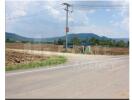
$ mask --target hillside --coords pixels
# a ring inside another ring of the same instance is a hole
[[[12,40],[15,41],[27,41],[32,42],[30,41],[39,42],[54,42],[56,40],[61,39],[65,39],[65,37],[63,36],[58,37],[46,38],[41,37],[43,38],[29,38],[18,35],[14,33],[5,32],[7,33],[5,33],[6,35],[6,39]],[[89,39],[94,37],[94,38],[102,40],[103,39],[112,39],[104,36],[102,36],[102,37],[97,35],[93,33],[79,33],[77,34],[68,34],[68,40],[69,42],[72,38],[76,37],[82,39]],[[129,40],[126,38],[116,38],[113,40],[119,41],[120,40],[124,40],[126,42]]]
[[[5,38],[13,41],[32,41],[34,39],[25,37],[15,34],[16,33],[11,33],[7,32],[5,34]]]

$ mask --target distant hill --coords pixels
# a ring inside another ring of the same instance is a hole
[[[5,34],[5,38],[13,41],[30,41],[34,39],[30,38],[29,38],[18,35],[14,33],[12,33],[6,32]]]
[[[81,39],[88,39],[92,38],[101,39],[108,39],[108,38],[103,36],[103,37],[97,35],[93,33],[79,33],[77,34],[69,34],[68,37],[70,39],[74,38],[72,37],[77,37]]]
[[[38,42],[51,42],[55,40],[59,40],[57,39],[62,38],[64,37],[60,37],[46,38],[30,38],[18,35],[14,33],[6,32],[5,31],[5,35],[6,41],[8,39],[12,41],[26,41],[33,42],[31,41]]]
[[[128,42],[129,40],[129,38],[112,38],[117,41],[123,40],[124,42]]]
[[[8,39],[14,41],[27,41],[32,42],[30,41],[39,42],[54,42],[56,40],[61,39],[65,39],[65,37],[64,36],[49,38],[29,38],[18,35],[14,33],[7,32],[5,33],[6,39]],[[100,39],[112,39],[104,36],[99,36],[93,33],[79,33],[77,34],[68,34],[68,38],[69,42],[73,37],[76,37],[82,39],[89,39],[95,37],[93,38]],[[130,39],[124,38],[115,38],[114,40],[118,41],[121,40],[127,41]]]

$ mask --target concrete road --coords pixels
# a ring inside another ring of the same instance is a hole
[[[102,56],[98,55],[98,56],[91,55],[85,56],[81,55],[78,55],[74,56],[68,56],[68,61],[66,64],[58,65],[54,67],[48,68],[43,68],[26,70],[18,71],[6,72],[6,98],[128,98],[129,86],[129,57],[127,56]]]

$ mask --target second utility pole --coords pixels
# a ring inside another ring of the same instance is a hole
[[[66,10],[66,30],[65,28],[66,33],[66,37],[65,50],[67,52],[68,43],[67,34],[69,32],[68,21],[68,16],[69,8],[71,5],[67,3],[63,3],[63,5],[66,5],[66,8],[63,10]]]

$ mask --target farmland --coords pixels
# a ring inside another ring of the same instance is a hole
[[[42,55],[31,54],[23,52],[18,52],[11,50],[7,50],[9,49],[13,49],[30,50],[46,51],[57,52],[64,52],[65,50],[65,48],[63,48],[63,45],[46,44],[38,44],[22,43],[6,43],[6,70],[22,69],[29,68],[29,67],[33,68],[37,66],[46,66],[54,64],[60,64],[65,62],[66,61],[65,58],[62,57]],[[113,47],[109,48],[111,47],[94,46],[91,46],[91,52],[86,52],[86,49],[84,52],[84,47],[80,46],[73,46],[73,48],[68,48],[68,52],[71,53],[76,53],[88,55],[88,54],[91,55],[128,55],[129,53],[129,48]],[[50,59],[53,58],[55,59]]]
[[[46,44],[38,44],[22,43],[6,43],[6,48],[15,49],[21,49],[32,50],[47,51],[53,51],[60,52],[64,52],[65,48],[64,50],[63,45]],[[125,55],[127,54],[128,56],[129,52],[129,48],[121,47],[111,47],[95,46],[91,46],[91,51],[90,53],[86,52],[86,54],[93,54],[108,55]],[[83,47],[81,46],[73,46],[73,48],[68,48],[68,52],[73,53],[83,53]]]
[[[8,50],[6,50],[6,70],[8,71],[10,70],[23,69],[38,67],[42,66],[46,66],[58,64],[64,63],[66,60],[66,58],[61,56],[53,56],[37,55],[19,52]]]

